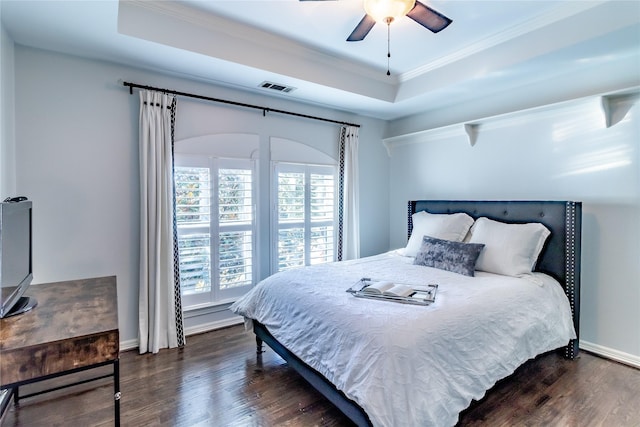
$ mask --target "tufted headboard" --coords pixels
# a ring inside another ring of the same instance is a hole
[[[484,217],[504,222],[518,223],[539,222],[546,226],[551,232],[536,266],[536,271],[545,273],[555,278],[564,288],[571,306],[576,333],[579,334],[580,271],[581,237],[581,222],[582,206],[581,202],[563,201],[465,201],[443,200],[418,200],[408,202],[408,236],[412,235],[412,214],[421,211],[437,214],[445,214],[463,212],[475,218]],[[565,357],[573,359],[578,353],[578,340],[571,340],[565,351]]]

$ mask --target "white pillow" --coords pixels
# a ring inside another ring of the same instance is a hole
[[[422,240],[425,235],[434,238],[459,242],[463,241],[473,223],[473,218],[465,213],[445,214],[432,214],[425,211],[420,211],[412,215],[413,228],[412,233],[406,246],[403,255],[415,257],[422,244]]]
[[[535,266],[539,255],[550,232],[545,226],[539,223],[509,224],[482,217],[477,219],[471,229],[470,243],[481,243],[485,245],[476,263],[476,270],[484,271],[503,275],[519,277],[530,274]]]

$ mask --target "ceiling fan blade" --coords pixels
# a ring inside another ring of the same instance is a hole
[[[365,15],[349,36],[346,41],[362,41],[374,26],[376,22],[371,16]]]
[[[452,20],[431,8],[417,1],[416,0],[414,8],[407,13],[407,16],[431,31],[437,33],[447,27],[452,21]]]

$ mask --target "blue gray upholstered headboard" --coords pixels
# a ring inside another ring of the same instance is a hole
[[[551,232],[536,266],[536,270],[548,274],[558,280],[564,288],[571,306],[576,333],[579,334],[580,270],[581,238],[581,222],[582,206],[581,202],[563,201],[464,201],[442,200],[420,200],[408,202],[408,236],[412,230],[412,214],[423,210],[434,214],[465,212],[474,218],[485,217],[499,221],[517,223],[538,222],[544,224]],[[578,353],[578,339],[571,341],[565,350],[565,357],[573,359]]]

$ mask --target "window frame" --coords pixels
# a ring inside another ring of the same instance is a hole
[[[279,240],[279,233],[281,229],[292,228],[299,228],[302,223],[304,230],[304,266],[314,265],[311,261],[311,232],[314,227],[331,226],[333,233],[332,249],[333,257],[332,261],[337,261],[338,234],[338,190],[339,186],[338,177],[338,167],[334,165],[272,161],[272,177],[270,182],[271,192],[271,236],[270,240],[271,274],[281,271],[280,267]],[[302,221],[291,221],[282,228],[279,219],[279,176],[280,172],[289,173],[304,173],[305,179],[304,210],[305,214]],[[311,208],[311,193],[310,188],[311,182],[310,178],[312,174],[329,175],[333,176],[333,210],[332,219],[327,221],[313,221],[310,214]]]
[[[209,155],[187,154],[175,153],[174,168],[184,167],[205,168],[209,169],[210,187],[210,217],[208,225],[177,225],[178,240],[182,236],[190,234],[196,231],[203,233],[209,232],[209,257],[211,290],[195,294],[182,294],[182,303],[184,311],[231,302],[245,293],[255,285],[258,275],[257,260],[258,262],[257,244],[256,197],[258,193],[257,170],[255,159],[237,159],[217,157]],[[251,171],[251,208],[249,224],[220,224],[219,195],[219,173],[220,169],[242,169]],[[220,260],[220,234],[223,230],[234,231],[248,231],[251,236],[251,280],[248,284],[225,289],[221,289]],[[190,233],[185,233],[186,229]]]

